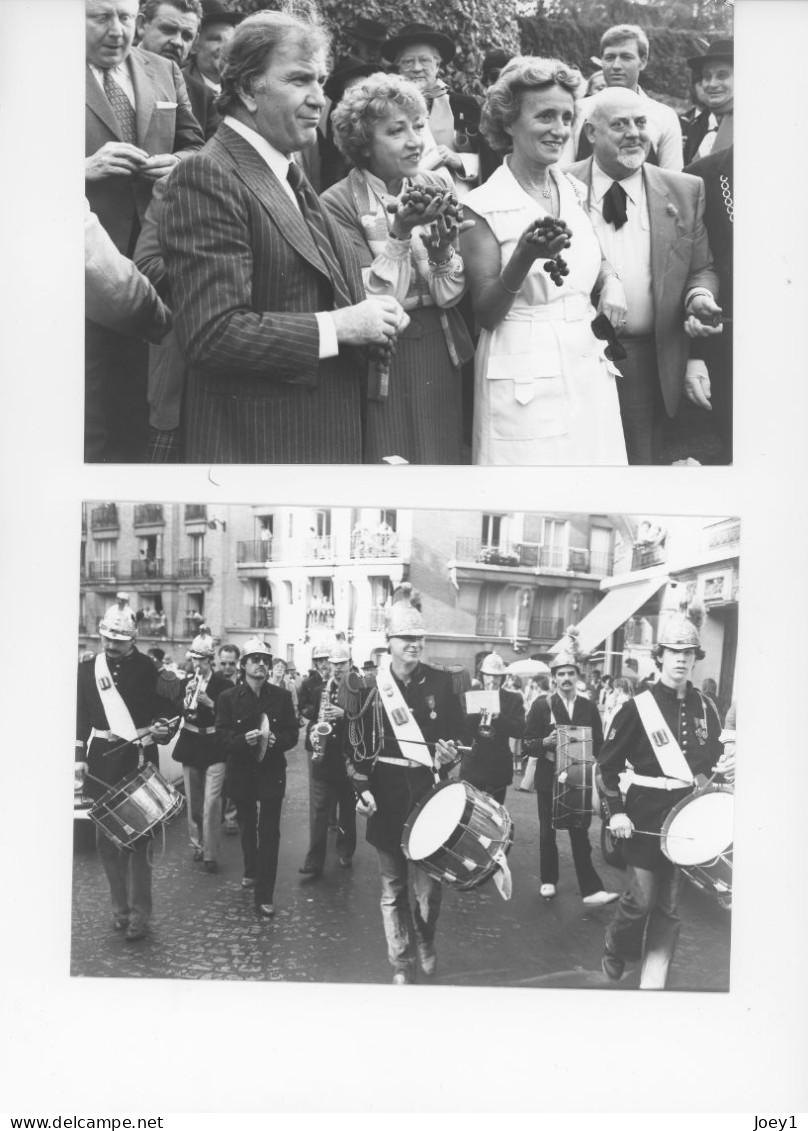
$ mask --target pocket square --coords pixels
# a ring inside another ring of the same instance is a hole
[[[178,102],[166,101],[157,101],[155,105],[157,109],[176,109],[178,106]]]

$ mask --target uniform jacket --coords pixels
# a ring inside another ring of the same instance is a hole
[[[361,457],[360,376],[366,353],[343,349],[336,358],[319,361],[319,332],[315,313],[334,309],[333,281],[300,212],[253,146],[224,122],[201,152],[182,162],[169,179],[159,223],[159,236],[168,270],[177,337],[188,364],[187,462],[359,462]],[[359,266],[352,251],[326,214],[323,220],[353,302],[364,299]]]
[[[643,173],[650,226],[651,248],[651,271],[655,324],[654,330],[659,376],[663,397],[668,415],[674,416],[681,397],[687,361],[690,355],[690,340],[684,332],[684,299],[689,290],[696,287],[707,288],[718,300],[719,286],[704,222],[705,194],[703,183],[689,175],[643,164]],[[569,166],[567,171],[585,184],[589,193],[591,189],[593,157]]]
[[[433,773],[426,767],[400,767],[379,762],[372,763],[352,761],[350,770],[357,793],[369,788],[377,804],[377,811],[367,821],[367,839],[370,844],[389,852],[397,852],[400,847],[404,825],[418,801],[426,795],[435,783]],[[405,700],[420,728],[426,742],[435,742],[440,739],[464,740],[470,732],[459,699],[455,693],[451,674],[419,663],[407,685],[396,680]],[[385,713],[383,756],[397,758],[402,755]],[[376,694],[375,688],[368,694]]]
[[[182,71],[186,84],[189,98],[193,112],[203,132],[206,141],[215,133],[221,121],[221,117],[216,107],[216,95],[205,83],[197,66],[196,60],[192,59]]]
[[[200,148],[204,142],[202,131],[193,114],[184,79],[179,68],[169,60],[136,47],[127,56],[135,93],[137,145],[151,155],[163,153],[188,153]],[[85,192],[93,212],[97,214],[119,251],[128,255],[135,218],[142,220],[151,197],[153,182],[147,179],[111,176],[98,181],[86,182]],[[116,118],[107,98],[90,68],[86,64],[85,155],[90,157],[109,141],[122,141]]]
[[[290,692],[265,682],[257,696],[245,682],[222,692],[216,701],[216,735],[221,751],[227,758],[226,782],[228,795],[235,801],[258,801],[285,795],[287,761],[284,753],[297,745],[298,729]],[[248,744],[244,736],[247,732],[258,728],[261,714],[266,714],[271,731],[276,737],[275,745],[267,748],[263,761],[258,761],[257,748]]]
[[[334,783],[346,781],[347,773],[344,753],[347,721],[343,715],[343,718],[331,721],[332,732],[326,739],[324,756],[319,761],[312,761],[311,774],[314,779]],[[330,681],[320,681],[318,688],[311,691],[310,708],[311,712],[306,732],[305,747],[308,753],[312,752],[311,732],[318,719],[322,698]],[[332,695],[332,701],[336,701]]]
[[[468,724],[474,736],[471,752],[462,759],[460,777],[480,789],[489,792],[510,784],[513,779],[513,759],[508,739],[520,739],[525,732],[525,718],[524,703],[521,693],[500,689],[500,714],[492,718],[492,736],[484,736],[479,733],[480,714],[468,715]]]
[[[619,777],[628,762],[637,774],[653,777],[665,777],[642,724],[634,698],[622,706],[613,719],[598,759],[605,801],[610,814],[626,812],[637,829],[659,832],[669,811],[691,791],[691,787],[667,791],[634,784],[630,785],[624,801],[619,788]],[[724,750],[718,739],[722,725],[714,704],[688,683],[684,699],[678,699],[676,691],[658,681],[650,690],[679,745],[693,774],[708,774]],[[664,858],[657,838],[638,836],[621,841],[627,862],[639,867],[653,870],[661,868]]]
[[[536,790],[552,790],[556,766],[555,751],[543,748],[543,742],[554,730],[556,725],[586,726],[592,728],[593,756],[597,758],[603,742],[602,724],[597,707],[592,701],[576,694],[571,718],[564,698],[556,693],[550,697],[543,695],[535,700],[528,715],[524,738],[524,750],[531,756],[538,758],[536,773]],[[554,757],[548,758],[548,753]]]
[[[78,664],[77,702],[76,761],[87,761],[89,773],[107,783],[113,784],[138,768],[140,748],[134,745],[122,745],[123,740],[117,738],[110,742],[97,738],[90,739],[91,730],[108,731],[109,725],[96,683],[94,661]],[[156,719],[170,714],[171,705],[161,698],[157,691],[157,670],[152,660],[135,649],[118,664],[109,663],[112,679],[129,711],[135,726],[140,729],[151,725]],[[85,796],[98,798],[104,791],[104,787],[88,778],[84,790]],[[142,748],[146,761],[158,765],[158,748],[153,742]]]
[[[232,687],[231,681],[219,672],[213,672],[205,690],[206,695],[213,700],[214,706],[197,705],[192,714],[184,705],[182,710],[183,722],[172,757],[180,763],[202,769],[221,762],[225,762],[227,757],[216,734],[202,734],[186,729],[186,722],[202,730],[215,727],[216,717],[216,702],[220,694]]]

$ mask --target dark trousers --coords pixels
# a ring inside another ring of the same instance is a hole
[[[145,458],[148,429],[147,379],[148,373],[148,345],[144,342],[126,337],[86,320],[85,325],[85,431],[84,462],[124,463],[143,462]]]
[[[556,841],[556,831],[552,825],[552,790],[537,789],[537,800],[540,829],[540,880],[542,884],[546,883],[557,884],[559,877],[559,859]],[[577,878],[582,898],[604,889],[604,885],[592,864],[588,829],[569,829],[573,859]]]
[[[647,465],[659,463],[662,446],[662,435],[666,414],[660,387],[654,335],[620,339],[628,356],[616,363],[622,375],[617,381],[618,396],[629,465]]]
[[[640,984],[641,988],[664,988],[680,928],[678,905],[682,882],[682,872],[666,860],[659,871],[652,871],[628,865],[626,872],[627,885],[617,905],[614,916],[606,932],[606,952],[627,962],[643,960]]]
[[[236,801],[236,809],[241,838],[241,843],[244,860],[244,877],[255,879],[255,903],[259,905],[273,902],[278,862],[280,835],[280,820],[283,797],[274,797],[258,802]]]
[[[98,828],[96,828],[96,842],[98,855],[107,877],[114,916],[118,919],[127,921],[131,926],[147,928],[152,912],[152,870],[147,850],[153,839],[149,836],[141,837],[135,841],[130,852],[120,849]]]
[[[328,828],[333,807],[337,806],[337,821],[339,829],[337,836],[337,849],[340,854],[350,858],[355,852],[357,840],[356,827],[356,797],[352,786],[347,778],[338,782],[321,781],[312,776],[310,780],[311,800],[312,804],[310,844],[304,866],[322,872],[326,857]]]

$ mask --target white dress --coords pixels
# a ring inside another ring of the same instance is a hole
[[[627,458],[615,381],[620,372],[604,357],[604,343],[595,338],[590,325],[597,314],[589,299],[601,266],[601,250],[584,207],[586,189],[580,182],[552,167],[551,172],[559,191],[560,215],[572,231],[571,247],[562,253],[571,271],[558,288],[536,260],[505,319],[492,331],[482,330],[475,362],[475,392],[472,460],[476,464],[534,465],[626,465]],[[505,164],[463,202],[486,220],[500,245],[502,266],[507,263],[520,236],[530,222],[548,213],[522,189]]]

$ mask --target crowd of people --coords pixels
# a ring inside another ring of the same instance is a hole
[[[718,39],[687,60],[693,77],[694,107],[683,116],[641,89],[651,47],[642,27],[621,24],[603,31],[599,70],[588,80],[564,60],[489,50],[479,77],[487,92],[481,101],[452,90],[441,76],[457,52],[452,29],[412,23],[396,30],[368,17],[347,30],[355,52],[327,67],[332,44],[323,25],[277,11],[242,17],[211,0],[87,0],[86,176],[87,290],[85,458],[88,462],[619,464],[728,463],[732,458],[733,43]]]
[[[115,793],[146,763],[157,764],[157,746],[177,735],[172,757],[182,765],[191,856],[209,873],[217,873],[222,832],[240,834],[243,860],[242,888],[251,891],[259,918],[273,919],[288,758],[305,729],[304,747],[310,772],[310,842],[298,872],[306,885],[320,880],[326,867],[329,828],[335,829],[338,866],[350,869],[357,846],[357,815],[367,819],[366,838],[378,856],[384,936],[395,985],[436,975],[437,929],[444,883],[463,881],[463,869],[479,864],[446,848],[478,821],[506,829],[511,822],[504,805],[514,772],[513,742],[520,741],[535,766],[541,899],[553,899],[560,877],[554,790],[568,775],[559,750],[569,728],[588,736],[590,764],[597,761],[613,836],[626,841],[627,883],[623,894],[608,891],[592,863],[589,836],[592,798],[568,828],[580,897],[586,906],[617,905],[604,944],[603,973],[618,981],[626,962],[644,959],[643,930],[647,923],[654,966],[641,985],[664,987],[677,935],[680,870],[660,851],[659,831],[670,809],[693,791],[702,773],[734,779],[734,715],[723,730],[716,704],[689,681],[694,665],[703,655],[696,618],[675,613],[662,628],[654,654],[659,677],[633,689],[602,726],[599,696],[606,710],[607,679],[583,682],[585,668],[573,629],[550,663],[552,683],[532,685],[528,707],[496,652],[485,655],[475,678],[423,662],[426,628],[417,597],[406,583],[395,592],[386,615],[387,654],[358,668],[344,639],[313,648],[311,671],[302,679],[256,635],[239,648],[201,631],[187,650],[186,667],[168,662],[162,649],[137,650],[137,621],[128,606],[112,605],[99,626],[103,650],[79,663],[76,758],[84,795],[97,803],[111,788]],[[154,828],[123,847],[97,824],[97,848],[109,883],[114,928],[134,943],[148,934],[152,903],[149,845]],[[414,850],[414,820],[444,787],[456,781],[464,790],[463,816],[456,828],[427,827],[427,849]],[[506,898],[510,897],[508,863],[500,852],[484,862]],[[477,833],[474,851],[486,853],[491,837]]]

